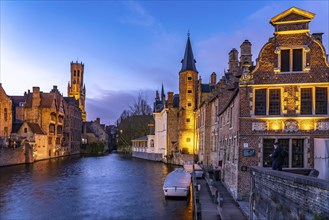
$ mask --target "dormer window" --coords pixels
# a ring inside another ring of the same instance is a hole
[[[281,49],[281,54],[280,58],[281,64],[281,72],[298,72],[303,71],[303,49],[283,49],[282,51]]]

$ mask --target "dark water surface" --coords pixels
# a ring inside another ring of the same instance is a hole
[[[77,157],[61,158],[37,162],[31,165],[23,165],[8,167],[0,167],[0,219],[116,219],[192,219],[192,209],[191,200],[165,200],[162,190],[163,180],[173,168],[161,163],[147,161],[116,154],[111,154],[103,157],[87,157],[83,158]]]

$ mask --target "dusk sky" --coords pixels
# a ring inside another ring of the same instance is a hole
[[[329,1],[290,1],[286,0],[272,1],[138,1],[131,2],[125,1],[6,1],[0,0],[1,8],[0,82],[8,95],[21,95],[34,86],[39,86],[41,90],[48,93],[55,84],[63,95],[67,97],[67,86],[70,79],[70,61],[76,61],[85,63],[85,82],[87,93],[86,109],[88,121],[101,117],[101,123],[113,124],[128,105],[132,105],[140,91],[152,107],[156,90],[160,90],[163,83],[166,94],[169,90],[178,93],[178,73],[181,68],[181,61],[184,54],[188,31],[189,31],[197,69],[204,82],[209,82],[209,77],[212,72],[216,72],[219,79],[227,68],[228,54],[233,47],[240,51],[240,44],[247,38],[252,44],[253,59],[255,62],[261,48],[273,34],[274,29],[269,22],[271,18],[293,6],[317,14],[310,24],[311,33],[323,32],[323,43],[328,54],[329,46],[329,14]]]

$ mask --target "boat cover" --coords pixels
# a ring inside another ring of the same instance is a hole
[[[179,187],[186,188],[190,186],[191,180],[191,176],[189,172],[187,172],[182,168],[178,168],[168,174],[164,182],[163,188],[172,187]]]

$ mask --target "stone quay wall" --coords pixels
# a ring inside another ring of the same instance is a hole
[[[133,151],[132,153],[132,157],[134,157],[147,160],[156,161],[162,161],[162,154],[158,153],[154,153],[140,152]]]
[[[259,167],[250,167],[251,181],[250,208],[250,219],[267,219],[271,220],[288,219],[329,219],[329,181],[313,177],[280,171],[275,171],[267,168]]]
[[[33,163],[33,153],[29,145],[25,145],[17,148],[13,148],[1,147],[0,150],[0,167],[3,166],[7,166],[20,164],[29,163]]]

